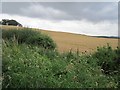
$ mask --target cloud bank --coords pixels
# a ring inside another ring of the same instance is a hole
[[[7,3],[3,3],[3,7],[2,9],[3,11],[1,19],[4,18],[10,19],[14,19],[21,23],[23,26],[28,27],[44,29],[49,30],[65,32],[68,32],[80,34],[84,34],[94,36],[118,36],[118,5],[117,3],[109,2],[92,2],[94,3],[86,2],[58,2],[38,2],[18,2],[5,2]]]
[[[57,21],[47,20],[40,18],[35,18],[37,19],[33,18],[27,17],[15,15],[2,14],[2,17],[0,19],[5,18],[11,19],[15,19],[16,20],[22,24],[26,27],[38,28],[42,29],[55,31],[68,32],[80,34],[84,34],[94,36],[118,36],[118,29],[117,24],[113,22],[103,21],[98,23],[94,23],[83,19],[84,20],[70,20],[72,21],[67,20]]]
[[[11,3],[7,2],[9,3],[3,3],[3,13],[14,15],[26,16],[28,17],[35,18],[39,18],[55,20],[78,20],[87,19],[89,21],[96,22],[94,23],[105,20],[112,21],[116,21],[118,18],[118,3],[116,2],[18,2],[20,3],[16,2]]]

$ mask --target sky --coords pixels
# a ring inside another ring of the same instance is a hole
[[[3,2],[2,5],[2,15],[0,18],[1,19],[14,19],[21,23],[23,26],[27,27],[38,28],[47,30],[58,31],[74,33],[81,34],[89,35],[94,36],[118,36],[118,3],[116,2]]]

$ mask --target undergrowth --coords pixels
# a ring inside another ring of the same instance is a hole
[[[72,51],[64,53],[60,53],[55,49],[43,48],[43,46],[35,45],[37,44],[33,42],[29,44],[28,41],[27,41],[21,40],[25,42],[23,43],[19,42],[18,38],[14,40],[13,40],[14,33],[13,35],[14,30],[13,29],[12,34],[8,35],[10,33],[3,32],[4,34],[2,43],[3,45],[2,52],[3,65],[2,63],[3,75],[3,88],[118,88],[120,85],[119,81],[120,79],[119,75],[120,57],[120,49],[118,48],[114,50],[108,45],[108,46],[103,47],[99,47],[97,51],[92,54],[88,55],[84,55],[79,52],[72,52]],[[17,34],[14,35],[16,36],[17,35],[22,38],[22,37]],[[27,35],[28,34],[25,34],[27,39],[28,40]],[[29,29],[28,32],[26,30],[25,32],[29,33]],[[46,40],[45,44],[47,41],[48,39],[44,39]],[[22,34],[24,38],[25,38],[23,33]],[[35,34],[39,34],[35,32],[34,30]],[[33,37],[31,36],[32,39],[34,36],[33,34]]]

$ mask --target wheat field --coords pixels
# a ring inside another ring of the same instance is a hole
[[[58,32],[47,30],[37,29],[33,28],[33,29],[41,31],[41,32],[46,34],[50,36],[55,42],[57,45],[57,47],[58,51],[62,52],[71,51],[69,50],[75,51],[79,50],[79,51],[84,53],[85,52],[89,52],[87,53],[91,52],[90,53],[95,51],[97,48],[98,47],[104,46],[108,44],[114,48],[116,48],[118,45],[118,39],[110,38],[101,38],[93,37],[85,35],[75,34],[63,32]],[[7,29],[8,30],[13,28],[17,28],[18,30],[23,27],[8,26],[2,26],[3,29]]]

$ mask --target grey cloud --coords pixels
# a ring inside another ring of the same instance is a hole
[[[118,14],[117,10],[118,6],[117,5],[117,1],[116,3],[110,2],[38,2],[40,3],[36,2],[6,2],[7,3],[3,3],[2,10],[3,13],[10,14],[14,14],[18,15],[31,17],[36,18],[50,19],[55,20],[79,20],[84,19],[95,22],[106,20],[110,21],[114,21],[118,19]],[[38,10],[36,11],[29,7],[36,6],[36,5],[42,7],[42,9],[38,8]],[[44,10],[42,13],[43,8]],[[56,12],[58,13],[55,13]]]
[[[49,5],[54,8],[56,8],[62,10],[66,12],[73,17],[69,19],[87,19],[93,21],[108,20],[116,20],[118,15],[117,14],[117,10],[118,6],[117,8],[117,3],[110,3],[106,2],[106,3],[104,2],[100,3],[102,2],[97,3],[99,2],[91,2],[87,3],[86,2],[82,2],[78,3],[60,3],[62,4],[56,3],[54,6],[52,3],[50,4]],[[47,6],[47,3],[42,4]]]
[[[40,4],[33,4],[31,5],[25,9],[23,8],[20,9],[23,14],[28,16],[40,18],[49,19],[56,19],[54,20],[60,19],[58,20],[65,19],[70,19],[71,17],[71,16],[67,14],[67,13],[63,11],[52,7],[44,6]]]

